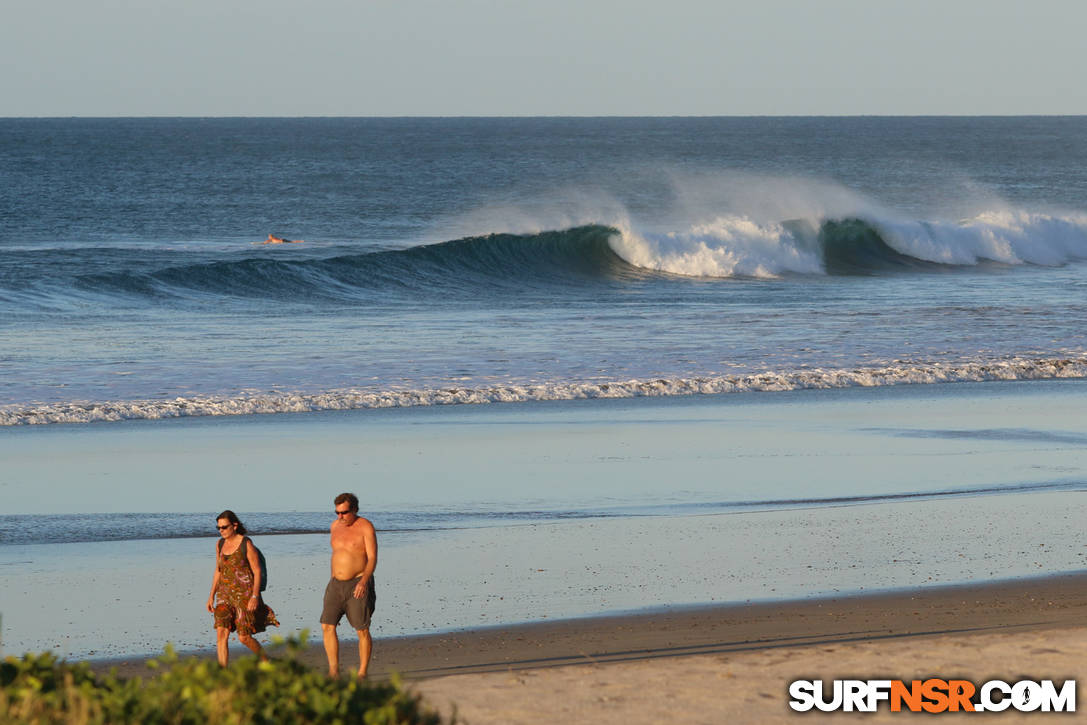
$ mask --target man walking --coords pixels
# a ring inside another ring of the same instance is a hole
[[[345,612],[350,624],[358,633],[360,662],[358,676],[361,680],[366,676],[372,649],[372,640],[369,627],[376,600],[373,577],[377,562],[377,547],[375,531],[370,521],[358,516],[358,499],[353,493],[343,493],[335,498],[336,519],[331,525],[331,579],[326,589],[321,620],[324,644],[328,661],[330,677],[339,677],[339,645],[336,628]]]

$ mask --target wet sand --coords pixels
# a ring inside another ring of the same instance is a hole
[[[479,629],[453,633],[376,640],[372,674],[382,679],[397,671],[436,706],[449,710],[454,703],[467,723],[547,722],[562,718],[622,723],[662,721],[719,722],[726,716],[766,722],[800,715],[788,710],[787,685],[794,679],[952,677],[981,682],[991,679],[1065,679],[1079,676],[1087,651],[1087,572],[1042,578],[786,602],[690,608]],[[123,675],[147,673],[142,660],[97,661],[91,665],[103,671],[115,665]],[[344,669],[349,671],[355,654],[354,638],[344,636],[340,650]],[[303,660],[317,667],[324,667],[324,653],[318,644],[305,650]]]

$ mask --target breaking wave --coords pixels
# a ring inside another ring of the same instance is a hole
[[[0,276],[0,303],[20,308],[61,308],[66,304],[115,303],[118,298],[155,303],[231,298],[316,302],[388,301],[408,297],[465,298],[537,290],[551,295],[563,289],[657,279],[710,278],[776,278],[798,275],[873,275],[1024,264],[1056,266],[1087,258],[1087,214],[1058,215],[1003,211],[988,212],[960,222],[898,220],[890,217],[801,218],[766,224],[744,216],[727,215],[677,231],[647,232],[627,222],[612,225],[594,224],[530,234],[491,234],[414,247],[315,257],[315,250],[291,250],[210,257],[205,254],[159,252],[136,255],[104,249],[25,251],[10,254],[12,274]]]
[[[685,231],[647,234],[628,229],[613,240],[613,247],[622,258],[640,268],[679,275],[702,277],[776,277],[792,274],[869,275],[901,271],[975,267],[986,264],[1055,266],[1087,258],[1087,214],[1056,215],[998,210],[957,222],[937,221],[905,221],[887,217],[871,218],[797,219],[763,224],[745,216],[729,215],[692,226]]]
[[[170,399],[99,402],[78,402],[44,405],[12,405],[0,407],[0,425],[27,425],[211,416],[268,414],[466,404],[741,393],[964,382],[1065,379],[1087,378],[1087,354],[1062,358],[1015,358],[957,363],[897,363],[880,367],[845,369],[814,369],[729,376],[681,378],[658,378],[603,382],[561,382],[538,384],[408,390],[339,389],[315,393],[279,392],[242,394],[234,397],[196,396]]]

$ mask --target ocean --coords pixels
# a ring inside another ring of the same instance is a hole
[[[484,402],[1084,375],[1087,232],[1087,118],[490,119],[76,119],[0,120],[0,422],[6,425]],[[263,246],[269,233],[305,243]]]
[[[214,535],[207,518],[228,507],[271,540],[324,540],[332,495],[357,488],[379,530],[422,547],[404,566],[424,578],[426,556],[455,536],[492,536],[499,548],[542,527],[560,527],[591,543],[594,521],[618,526],[742,516],[1009,496],[1024,506],[1083,490],[1087,445],[1080,416],[1087,356],[1087,117],[0,119],[0,574],[6,643],[53,647],[46,624],[24,622],[51,573],[78,565],[109,572],[108,558],[152,540],[184,542]],[[106,625],[69,654],[102,653],[101,636],[116,637],[116,654],[157,648],[159,640],[128,640]],[[708,585],[649,602],[664,606],[760,594]],[[554,608],[572,615],[639,606],[634,599]],[[390,626],[393,633],[416,633],[434,625],[422,614]],[[488,622],[536,617],[512,604]],[[29,575],[47,577],[14,600],[12,586]],[[107,552],[88,565],[86,546]],[[470,626],[456,617],[436,626]],[[1067,570],[1064,558],[1042,571]]]

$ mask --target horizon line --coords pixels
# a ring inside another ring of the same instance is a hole
[[[647,114],[639,115],[617,114],[521,114],[499,115],[435,114],[413,115],[404,114],[382,115],[361,115],[339,114],[313,115],[260,115],[238,114],[209,115],[203,114],[96,115],[1,115],[0,120],[111,120],[200,119],[361,119],[386,120],[409,119],[492,119],[496,120],[533,119],[749,119],[774,118],[948,118],[1078,118],[1087,117],[1087,113],[941,113],[893,114],[884,113],[808,114],[790,114]]]

